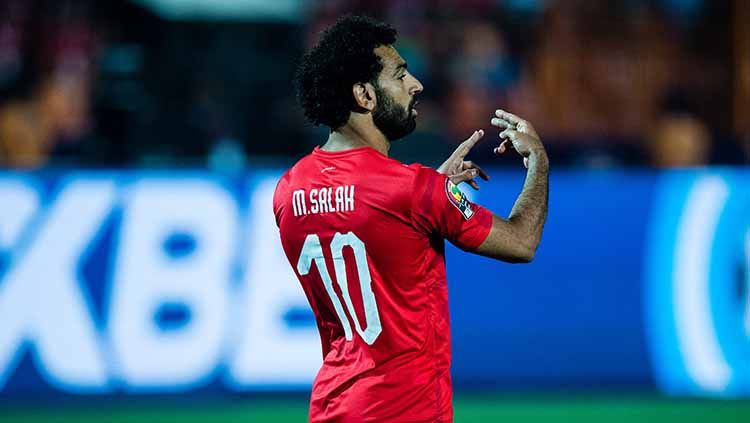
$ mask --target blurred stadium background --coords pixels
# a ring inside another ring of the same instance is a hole
[[[546,144],[553,164],[549,220],[535,263],[524,266],[504,265],[448,249],[457,422],[518,421],[569,421],[750,422],[750,137],[750,3],[743,0],[314,0],[0,0],[0,422],[305,421],[309,386],[321,359],[312,315],[281,250],[269,203],[280,172],[326,138],[326,130],[306,125],[289,83],[297,60],[324,27],[346,12],[363,12],[392,23],[400,31],[399,50],[424,84],[417,132],[391,149],[396,159],[436,166],[476,128],[486,128],[493,110],[500,106],[533,121]],[[524,178],[516,157],[494,158],[490,137],[470,157],[488,169],[493,180],[471,196],[496,211],[508,212]]]

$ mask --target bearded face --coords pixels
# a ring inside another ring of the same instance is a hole
[[[377,106],[373,112],[373,120],[375,125],[385,136],[391,142],[402,138],[414,131],[416,127],[416,115],[414,108],[416,101],[413,96],[407,107],[401,106],[384,90],[376,84],[375,91],[377,98]]]

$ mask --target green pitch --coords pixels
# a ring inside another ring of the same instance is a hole
[[[612,396],[577,397],[549,396],[530,396],[518,397],[476,396],[458,395],[455,401],[455,422],[605,422],[609,423],[626,422],[692,423],[703,422],[750,422],[750,401],[673,400],[656,397],[631,397],[619,398]],[[236,400],[207,404],[177,405],[172,402],[161,404],[151,402],[130,404],[121,402],[114,405],[80,404],[74,406],[33,409],[29,407],[10,409],[6,407],[0,410],[0,422],[45,423],[88,423],[111,422],[134,423],[139,422],[186,423],[209,422],[213,423],[246,422],[266,422],[281,423],[306,421],[307,405],[303,399],[272,399],[265,400]]]

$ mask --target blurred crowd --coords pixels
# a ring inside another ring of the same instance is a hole
[[[409,139],[393,144],[395,157],[435,164],[477,128],[489,129],[488,119],[499,106],[531,120],[543,137],[555,164],[590,167],[641,166],[671,167],[749,163],[748,126],[741,121],[750,95],[739,81],[750,80],[739,63],[747,59],[748,32],[740,30],[750,13],[742,0],[396,0],[326,0],[300,3],[302,19],[286,21],[256,20],[168,21],[155,14],[141,2],[77,0],[0,0],[0,167],[33,168],[44,166],[202,166],[237,171],[257,163],[286,162],[307,153],[313,146],[325,140],[327,130],[306,124],[295,102],[291,79],[297,59],[314,43],[320,30],[344,13],[361,12],[386,20],[400,30],[398,48],[426,89],[421,95],[418,129]],[[474,154],[490,156],[494,139]]]

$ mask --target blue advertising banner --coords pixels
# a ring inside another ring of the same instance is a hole
[[[724,169],[704,172],[677,172],[665,175],[659,186],[649,235],[645,309],[649,325],[647,329],[657,380],[666,392],[677,394],[724,396],[750,396],[750,260],[750,173]]]
[[[203,172],[85,172],[0,174],[0,396],[26,392],[105,393],[175,393],[206,389],[237,391],[308,390],[321,361],[319,339],[306,299],[281,248],[270,205],[279,170],[267,170],[232,178]],[[511,265],[447,248],[452,325],[454,382],[458,388],[660,388],[677,394],[750,395],[750,304],[748,270],[750,259],[750,171],[706,170],[669,173],[587,171],[554,173],[551,178],[549,219],[535,262],[525,265]],[[493,181],[471,196],[502,216],[508,214],[521,187],[522,172],[492,171]]]
[[[452,311],[455,382],[460,386],[488,385],[493,387],[514,386],[529,388],[570,386],[584,388],[614,383],[620,386],[652,386],[648,354],[645,343],[641,288],[644,246],[656,180],[656,175],[644,173],[619,173],[594,171],[559,173],[551,177],[548,221],[534,262],[527,265],[510,265],[467,254],[453,248],[448,257],[449,281]],[[478,201],[507,216],[520,190],[524,174],[500,174],[482,187]]]

